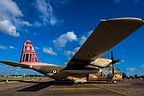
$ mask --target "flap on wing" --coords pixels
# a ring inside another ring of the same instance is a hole
[[[21,63],[15,62],[4,60],[2,61],[0,61],[0,62],[14,67],[18,67],[27,68],[31,68],[29,67],[31,66],[27,65]]]
[[[82,46],[70,61],[67,66],[71,65],[75,65],[74,61],[75,62],[77,62],[76,65],[80,64],[82,64],[78,62],[87,62],[95,60],[101,56],[117,44],[128,36],[144,24],[143,20],[139,18],[114,18],[116,19],[102,20],[101,20],[99,25],[97,27],[93,32]]]

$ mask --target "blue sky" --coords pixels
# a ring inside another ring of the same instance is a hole
[[[40,62],[52,63],[60,65],[66,65],[68,61],[75,53],[78,48],[79,48],[89,35],[96,27],[99,23],[100,19],[107,19],[119,17],[133,17],[144,18],[144,12],[143,14],[144,5],[143,7],[144,1],[142,0],[26,0],[28,1],[22,0],[3,0],[0,4],[0,60],[9,60],[19,62],[20,57],[23,44],[24,40],[31,40],[36,51]],[[135,33],[131,35],[123,41],[113,48],[115,58],[121,59],[121,63],[114,66],[118,67],[122,71],[130,75],[136,74],[140,75],[144,74],[144,33],[144,28],[142,27],[135,32]],[[9,74],[7,73],[16,74],[27,74],[29,73],[38,74],[32,70],[28,71],[27,69],[15,68],[8,66],[9,65],[0,64],[0,74]],[[106,54],[101,57],[110,58],[110,52],[105,53]]]

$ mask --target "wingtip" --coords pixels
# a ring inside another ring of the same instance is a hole
[[[0,60],[0,63],[3,63],[4,60]]]
[[[144,23],[144,19],[142,19],[143,24]]]
[[[9,61],[8,60],[0,60],[0,63],[4,63]]]
[[[108,21],[122,21],[135,22],[144,23],[144,19],[133,17],[123,17],[119,18],[115,18],[109,19],[105,19],[99,20],[103,22]]]

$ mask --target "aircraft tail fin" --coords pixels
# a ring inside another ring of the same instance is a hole
[[[20,62],[39,62],[38,59],[38,58],[34,49],[30,40],[26,40],[24,43],[21,55]]]

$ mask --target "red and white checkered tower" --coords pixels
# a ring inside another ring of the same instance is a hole
[[[38,62],[38,59],[35,51],[30,40],[26,40],[24,43],[22,52],[20,62]]]

